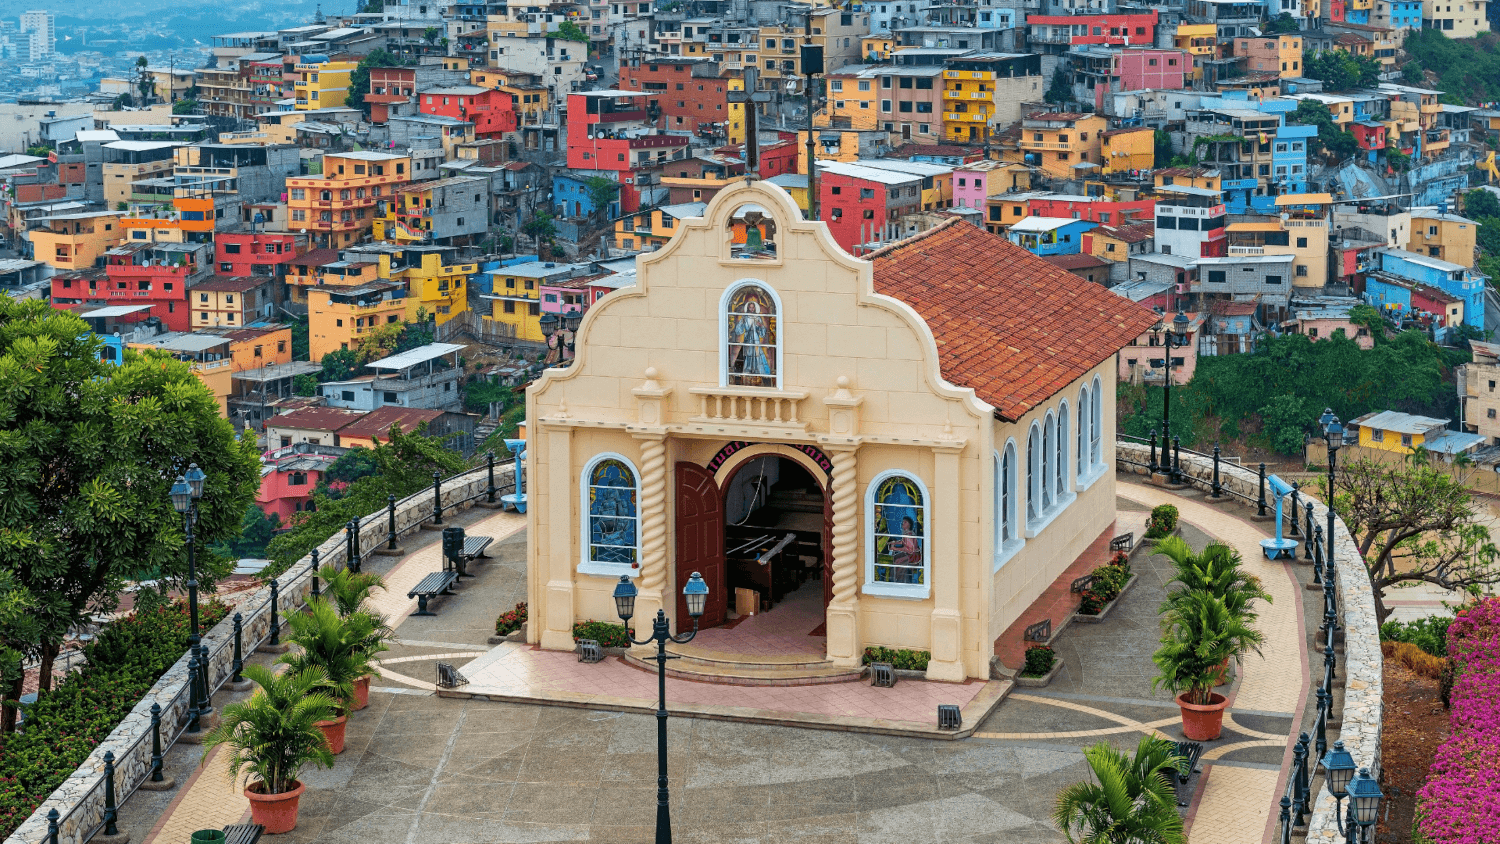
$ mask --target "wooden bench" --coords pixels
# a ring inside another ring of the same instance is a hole
[[[427,610],[428,600],[441,595],[451,593],[451,588],[459,575],[452,571],[444,570],[426,575],[408,594],[408,598],[417,598],[419,602],[418,611],[413,615],[420,616],[433,616],[437,614]]]
[[[225,826],[221,829],[225,834],[225,844],[257,844],[264,831],[264,825],[248,823]]]
[[[1185,759],[1183,771],[1177,773],[1173,783],[1178,799],[1178,806],[1184,808],[1190,806],[1193,789],[1188,786],[1193,774],[1198,773],[1197,767],[1204,751],[1204,746],[1201,742],[1181,741],[1176,743],[1176,753]]]
[[[485,551],[495,541],[492,537],[476,535],[477,536],[465,536],[464,546],[462,551],[456,560],[445,558],[444,563],[444,570],[456,570],[457,577],[475,577],[467,573],[467,564],[475,559],[486,558]]]

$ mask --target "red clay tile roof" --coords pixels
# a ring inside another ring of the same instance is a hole
[[[410,433],[423,423],[430,422],[444,416],[444,411],[432,409],[412,408],[393,405],[388,405],[366,413],[361,417],[338,430],[340,437],[386,437],[392,425],[400,425],[403,432]]]
[[[1100,286],[1066,272],[1003,239],[962,220],[951,219],[926,232],[871,253],[876,291],[904,301],[924,318],[936,338],[942,375],[952,384],[974,389],[979,398],[995,407],[998,418],[1014,422],[1156,324],[1158,315]]]

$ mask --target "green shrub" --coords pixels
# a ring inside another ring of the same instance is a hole
[[[1034,645],[1027,648],[1025,655],[1025,664],[1021,672],[1022,677],[1041,677],[1046,675],[1052,668],[1056,660],[1056,655],[1052,648],[1044,645]]]
[[[185,604],[177,603],[138,609],[133,615],[111,622],[85,650],[88,662],[81,670],[64,679],[27,710],[25,732],[0,738],[0,837],[9,836],[87,757],[186,650],[190,624]],[[200,626],[206,630],[223,618],[229,610],[222,604],[214,600],[200,605]]]
[[[598,641],[601,647],[627,648],[631,646],[630,638],[635,634],[633,629],[627,629],[622,625],[608,622],[587,621],[575,623],[573,630],[573,637],[575,642],[582,639],[590,639]]]
[[[1408,622],[1388,621],[1380,626],[1380,637],[1382,641],[1403,642],[1413,644],[1429,654],[1439,657],[1448,657],[1447,632],[1449,627],[1455,620],[1453,616],[1434,616]]]
[[[502,614],[497,618],[495,628],[497,636],[505,636],[519,629],[528,619],[528,608],[526,602],[519,602],[513,610]]]
[[[930,660],[930,653],[926,651],[906,649],[895,649],[878,646],[866,648],[863,653],[862,664],[867,665],[876,662],[891,664],[894,669],[918,671],[926,671]]]
[[[1174,505],[1165,504],[1154,507],[1147,521],[1145,537],[1149,539],[1158,539],[1170,535],[1177,527],[1179,515],[1178,509]]]

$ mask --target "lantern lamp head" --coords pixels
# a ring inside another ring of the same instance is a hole
[[[622,621],[628,622],[634,613],[634,606],[638,591],[636,586],[627,575],[621,575],[620,580],[613,593],[613,598],[616,605],[617,614]]]
[[[690,616],[695,618],[700,617],[703,613],[709,589],[706,583],[698,572],[693,572],[683,590]]]

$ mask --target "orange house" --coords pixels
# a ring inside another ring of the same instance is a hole
[[[371,151],[357,151],[345,153],[326,153],[322,159],[322,175],[287,178],[289,218],[288,229],[310,233],[318,248],[342,248],[357,241],[373,227],[378,205],[390,201],[396,190],[411,181],[411,157]]]

